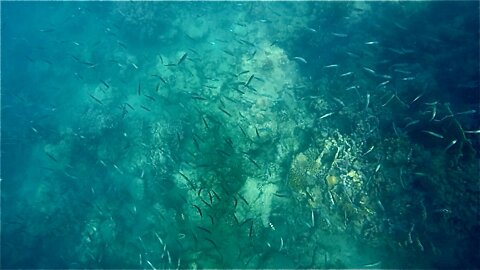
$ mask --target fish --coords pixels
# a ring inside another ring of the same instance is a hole
[[[426,130],[422,130],[421,132],[432,135],[432,136],[442,139],[444,139],[444,136],[440,134],[430,131]]]
[[[239,125],[238,127],[239,127],[244,136],[248,138],[247,134],[246,133],[243,128]]]
[[[327,65],[322,68],[336,68],[340,65],[336,64],[330,64],[332,65]]]
[[[367,110],[369,105],[370,99],[370,95],[368,92],[366,96],[366,101],[365,110]]]
[[[331,190],[327,190],[328,196],[329,194],[329,199],[332,207],[333,206],[335,205],[335,201],[334,201],[332,193],[329,191]]]
[[[176,270],[179,270],[181,265],[181,258],[179,257],[177,261],[177,266]]]
[[[200,226],[196,226],[196,228],[206,232],[210,234],[213,233],[211,231],[204,227]]]
[[[234,206],[235,210],[238,204],[238,201],[236,197],[234,196],[233,195],[234,201]]]
[[[222,108],[220,107],[218,107],[221,111],[230,117],[232,117],[232,115],[228,112]]]
[[[457,140],[455,139],[448,144],[450,145],[446,145],[448,146],[442,151],[445,152],[457,143]]]
[[[237,195],[241,198],[239,199],[243,199],[241,200],[244,201],[245,204],[248,205],[249,205],[249,204],[244,197],[240,194]]]
[[[330,116],[334,114],[336,112],[329,112],[331,113],[327,113],[319,117],[319,120],[323,119]]]
[[[94,96],[90,94],[89,95],[90,97],[100,104],[103,105],[103,102]]]
[[[186,175],[181,172],[178,173],[192,186],[192,188],[196,189],[195,188],[195,185],[193,183]]]
[[[217,199],[217,200],[221,201],[221,200],[217,193],[213,190],[212,191],[212,192]]]
[[[103,80],[101,80],[101,81],[107,89],[111,87]]]
[[[362,268],[379,268],[381,265],[382,263],[383,262],[379,261],[374,263],[363,265]]]
[[[201,85],[203,86],[210,89],[217,89],[217,87],[216,86],[206,85]]]
[[[349,56],[355,58],[360,58],[361,56],[357,54],[352,52],[346,51],[345,53]]]
[[[199,56],[201,55],[195,50],[191,48],[187,49],[191,51],[194,53]]]
[[[200,141],[205,142],[205,140],[200,137],[200,136],[195,133],[193,133],[193,136],[199,139]]]
[[[209,213],[208,216],[210,218],[212,226],[213,224],[214,226],[214,219],[213,218]]]
[[[189,53],[184,53],[178,62],[177,65],[180,65],[186,58],[188,54]]]
[[[380,43],[377,41],[368,41],[370,42],[366,42],[363,44],[368,45],[377,45]]]
[[[477,111],[473,109],[471,110],[469,110],[461,112],[456,113],[453,115],[464,115],[475,114]]]
[[[341,100],[339,98],[333,97],[332,99],[337,102],[337,103],[343,107],[345,107],[345,103]]]
[[[469,131],[465,130],[464,133],[471,134],[480,134],[480,128],[479,130],[475,130]]]
[[[248,86],[254,77],[254,74],[252,74],[244,85],[244,86]]]
[[[362,156],[364,156],[370,153],[371,152],[372,152],[375,147],[373,144]]]
[[[129,107],[130,109],[135,110],[130,104],[125,102],[125,105]]]
[[[166,80],[162,77],[159,75],[154,74],[152,75],[151,76],[159,78],[166,86],[168,84]]]
[[[235,214],[234,212],[233,215],[233,216],[235,220],[237,225],[240,225],[240,223],[238,219]]]
[[[201,208],[194,204],[193,205],[197,210],[201,218],[202,216],[203,218],[203,214]]]
[[[258,168],[260,169],[260,167],[257,162],[248,156],[246,156],[248,160],[252,163]]]
[[[218,247],[214,241],[210,239],[205,237],[204,239],[211,243],[215,248],[219,248]]]
[[[307,64],[307,62],[304,58],[300,57],[293,57],[293,59],[298,61],[299,62],[306,64]]]
[[[200,150],[199,145],[197,140],[193,137],[192,139],[193,139],[195,146],[197,149],[198,150]]]
[[[158,234],[159,233],[155,232],[154,233],[159,241],[161,245],[164,245],[164,241],[162,239]]]
[[[392,94],[392,95],[385,103],[381,105],[383,107],[387,105],[395,96],[395,94]]]
[[[200,100],[205,100],[203,101],[209,100],[207,98],[194,94],[195,95],[191,95],[192,100],[193,99]]]
[[[141,95],[141,83],[139,80],[137,90],[138,97],[139,96]]]
[[[233,141],[229,138],[225,138],[224,136],[224,140],[227,145],[233,150],[234,150],[233,143]]]
[[[331,34],[336,37],[345,38],[349,36],[347,34],[341,33],[332,32]]]
[[[152,96],[144,94],[144,96],[151,100],[152,101],[156,101],[156,99]]]
[[[119,173],[123,175],[123,173],[116,164],[113,164],[113,166]]]
[[[348,76],[353,75],[353,72],[345,72],[347,73],[340,74],[339,77],[344,77]]]
[[[230,51],[222,49],[223,52],[231,56],[234,56],[234,54]]]
[[[376,167],[374,172],[376,173],[380,170],[381,166],[381,164],[378,164]]]
[[[207,129],[209,129],[209,126],[205,118],[202,116],[202,119],[204,124]]]
[[[377,75],[375,71],[372,69],[366,67],[362,67],[363,70],[368,73],[375,76]]]
[[[258,138],[260,138],[260,137],[257,127],[255,127],[255,131]]]
[[[212,203],[213,205],[213,195],[212,197],[210,190],[208,193],[211,205]]]
[[[305,191],[305,192],[308,198],[309,199],[313,202],[315,202],[315,200],[311,194],[306,190]]]
[[[311,211],[311,224],[312,222],[311,226],[312,228],[315,227],[315,216],[312,208]]]
[[[358,89],[361,88],[357,85],[353,85],[355,86],[351,86],[345,89],[347,91],[354,89]]]
[[[140,105],[141,108],[149,112],[151,112],[151,109],[148,108],[142,105]]]
[[[411,101],[410,104],[412,104],[422,97],[424,94],[424,92],[423,92],[420,94]]]
[[[420,123],[420,121],[418,120],[414,120],[410,121],[410,122],[406,124],[405,128],[409,128],[407,127]]]
[[[154,267],[152,263],[148,260],[146,260],[147,264],[149,264],[149,265],[153,270],[157,270],[158,269]]]
[[[250,46],[255,47],[256,47],[254,43],[253,45],[253,43],[243,39],[239,39],[240,41]]]
[[[249,70],[245,70],[247,71],[243,71],[239,73],[236,75],[237,77],[243,74],[249,73]]]
[[[45,153],[49,158],[55,162],[59,162],[58,161],[54,156],[49,153],[45,152]]]
[[[432,111],[432,115],[430,119],[430,121],[434,120],[434,118],[436,117],[437,109],[436,103],[433,107]]]
[[[168,263],[170,266],[172,262],[170,253],[167,249],[167,253]]]
[[[393,71],[398,73],[406,75],[409,75],[413,72],[406,70],[400,69],[396,68],[398,69],[394,69]]]
[[[225,156],[229,157],[232,155],[230,154],[225,151],[220,149],[216,149],[216,151]]]
[[[46,29],[39,29],[39,32],[46,33],[54,32],[56,30],[52,28],[48,28]]]
[[[389,83],[391,82],[388,80],[386,81],[385,81],[381,83],[376,86],[375,90],[380,88],[388,84]]]
[[[126,44],[118,40],[117,39],[117,44],[124,48],[124,49],[128,49],[127,48]]]
[[[177,131],[176,133],[178,142],[180,145],[181,141],[181,140],[179,132]]]

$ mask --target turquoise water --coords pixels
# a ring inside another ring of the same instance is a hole
[[[479,186],[479,3],[471,2],[1,2],[1,50],[1,262],[2,268],[120,268],[124,269],[269,268],[479,268]]]

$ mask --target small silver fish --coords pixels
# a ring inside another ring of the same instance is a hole
[[[363,70],[372,75],[376,75],[376,72],[372,69],[366,67],[362,67]]]
[[[421,131],[427,134],[429,134],[435,137],[442,139],[444,139],[444,136],[440,134],[430,131],[426,130],[423,130]]]
[[[332,65],[327,65],[323,67],[325,68],[334,68],[338,67],[338,64],[330,64]]]
[[[370,95],[368,92],[366,98],[366,103],[365,110],[367,110],[369,105],[370,99]]]
[[[455,138],[443,151],[445,152],[457,143],[457,141]]]
[[[424,95],[424,92],[423,92],[420,94],[409,103],[412,104]]]
[[[375,89],[378,89],[388,84],[389,83],[391,82],[388,80],[386,81],[385,81],[377,85]]]
[[[315,227],[315,218],[314,213],[312,208],[311,213],[311,218],[312,226],[311,224],[312,228]]]
[[[385,107],[395,96],[395,94],[391,94],[393,95],[383,104],[380,106]]]
[[[412,121],[406,124],[405,128],[409,128],[408,127],[419,123],[421,121],[417,120],[412,120]]]
[[[343,38],[348,37],[348,35],[343,33],[339,33],[333,32],[331,34],[334,36]]]
[[[351,86],[345,89],[347,91],[355,89],[359,89],[359,86],[357,85],[353,85],[355,86]]]
[[[334,114],[336,112],[329,112],[331,113],[327,113],[319,117],[319,120],[323,119],[330,116]]]
[[[345,72],[347,73],[340,74],[339,77],[343,77],[351,75],[353,75],[353,72]]]
[[[298,61],[299,62],[303,62],[301,63],[307,64],[307,62],[304,58],[300,57],[293,57],[293,59]]]

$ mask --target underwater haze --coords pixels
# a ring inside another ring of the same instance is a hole
[[[478,1],[304,2],[1,2],[1,268],[92,269],[187,269],[362,268],[366,269],[429,268],[480,268],[480,176],[479,5]]]

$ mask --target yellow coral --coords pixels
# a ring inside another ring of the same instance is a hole
[[[326,178],[327,184],[329,188],[330,188],[334,186],[338,183],[338,178],[334,175],[328,175]]]

